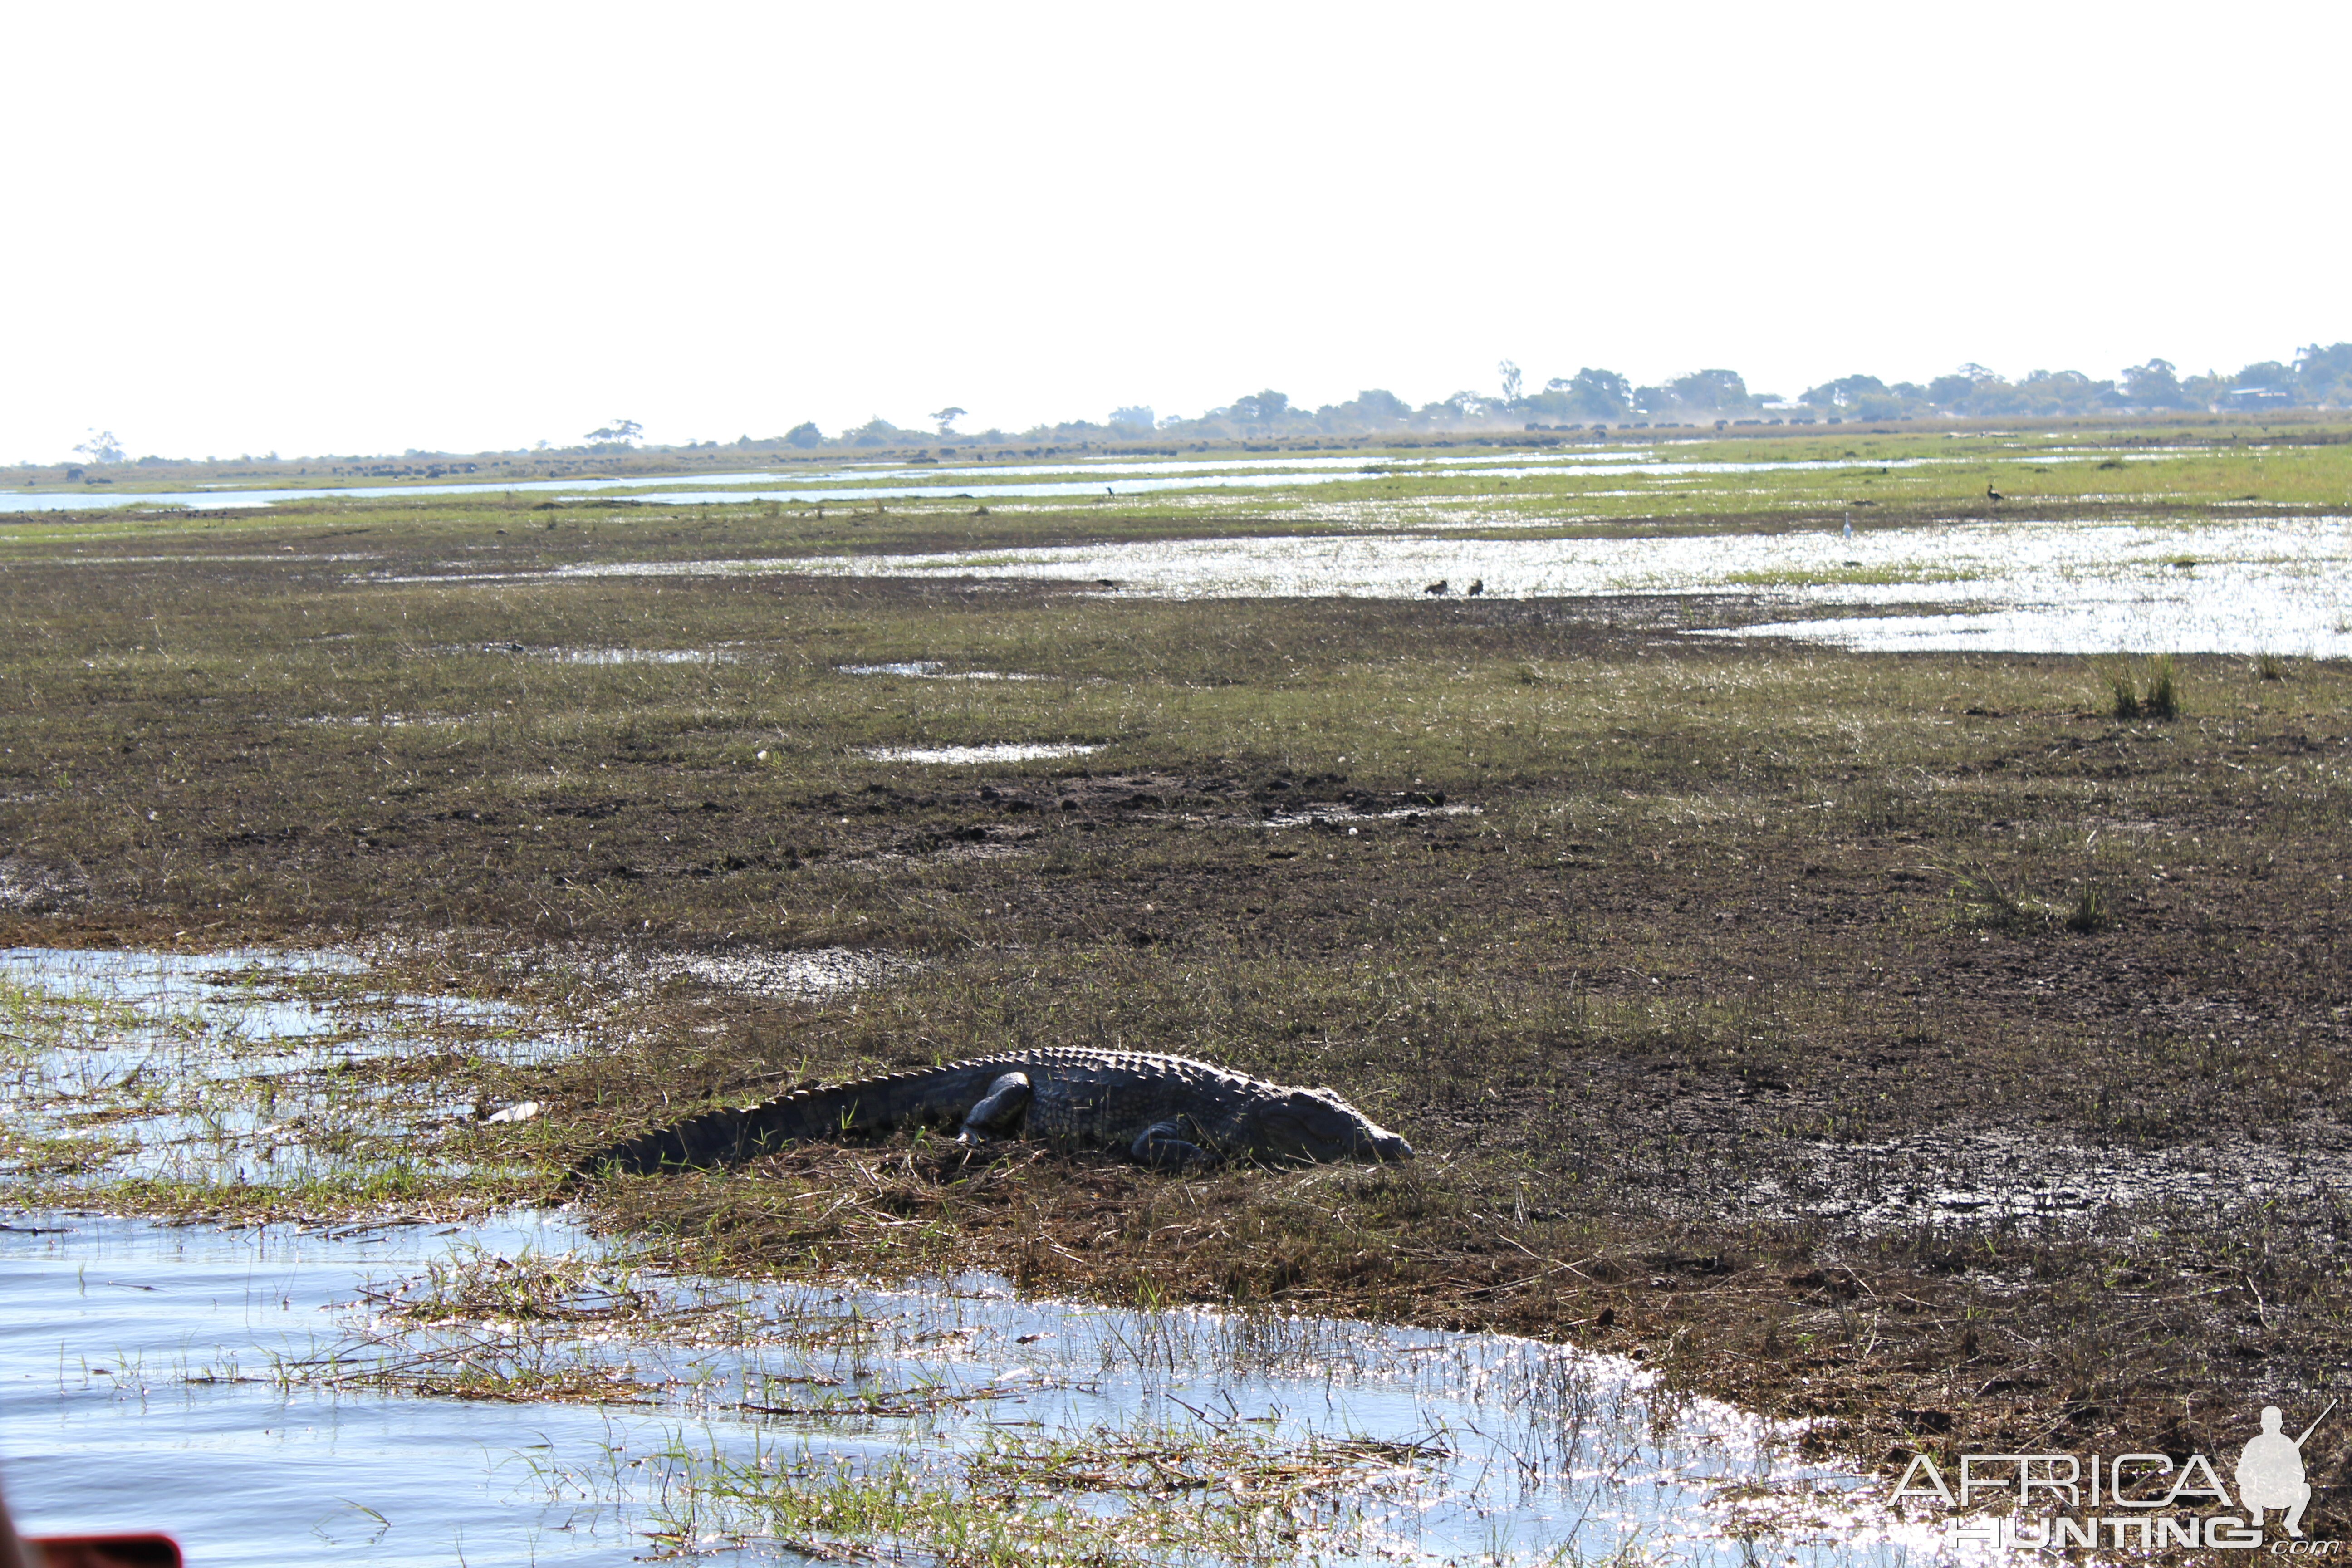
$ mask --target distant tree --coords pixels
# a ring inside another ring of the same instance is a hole
[[[1235,420],[1249,425],[1266,426],[1279,422],[1288,410],[1289,401],[1286,394],[1269,389],[1236,399],[1231,406],[1231,415]]]
[[[592,443],[629,445],[634,443],[642,433],[642,426],[636,421],[626,419],[616,419],[607,426],[588,433],[585,438]]]
[[[2158,409],[2177,409],[2189,406],[2172,363],[2155,357],[2144,364],[2124,369],[2121,378],[2122,391],[2125,401],[2135,406]]]
[[[812,448],[822,445],[824,438],[819,427],[813,422],[803,422],[788,432],[783,438],[786,444],[797,448]]]
[[[1457,423],[1481,423],[1504,412],[1507,406],[1501,399],[1490,397],[1474,390],[1460,390],[1437,405],[1449,412],[1445,416]]]
[[[1900,384],[1877,394],[1864,393],[1854,399],[1847,411],[1850,417],[1866,420],[1884,420],[1907,417],[1919,411],[1919,407],[1901,389],[1909,383]]]
[[[89,439],[74,447],[74,451],[85,455],[91,462],[99,464],[112,464],[123,462],[127,454],[113,433],[92,431]]]
[[[2325,348],[2314,343],[2298,350],[2296,363],[2296,384],[2300,401],[2312,406],[2341,406],[2352,405],[2352,342],[2339,342]]]
[[[1402,399],[1383,389],[1360,390],[1351,403],[1359,416],[1368,422],[1404,423],[1411,419],[1412,408]]]
[[[1155,428],[1157,423],[1154,412],[1150,406],[1134,405],[1115,409],[1109,416],[1108,423],[1113,426],[1150,431]]]
[[[2095,381],[2082,373],[2069,370],[2053,372],[2037,369],[2015,386],[2024,412],[2046,416],[2086,413],[2114,405],[2118,395],[2113,381]]]
[[[1963,411],[1979,383],[1965,375],[1955,374],[1934,378],[1925,388],[1927,399],[1937,407],[1956,411]]]
[[[1801,402],[1818,409],[1842,412],[1853,406],[1858,399],[1869,395],[1890,395],[1889,390],[1879,378],[1857,374],[1840,378],[1809,389],[1801,395]]]
[[[864,426],[845,434],[845,439],[854,446],[864,447],[900,445],[899,438],[908,433],[877,416]]]
[[[2295,372],[2279,362],[2261,362],[2245,366],[2232,380],[2232,387],[2238,389],[2276,391],[2287,391],[2293,388],[2296,380]]]
[[[1721,412],[1745,410],[1754,403],[1741,376],[1732,370],[1706,368],[1668,381],[1664,389],[1680,407],[1696,412]]]
[[[1559,411],[1562,416],[1602,421],[1621,419],[1632,412],[1634,389],[1627,378],[1616,372],[1584,367],[1570,378],[1556,378],[1547,383],[1547,392],[1564,395],[1564,403]]]
[[[937,423],[940,436],[945,437],[953,435],[952,426],[955,420],[964,416],[968,411],[961,407],[950,406],[933,412],[927,416]]]
[[[1522,372],[1514,362],[1507,359],[1499,363],[1497,369],[1501,383],[1503,401],[1507,404],[1515,405],[1521,399]]]
[[[2189,407],[2210,408],[2233,386],[2232,379],[2210,369],[2202,374],[2182,378],[2182,391]]]

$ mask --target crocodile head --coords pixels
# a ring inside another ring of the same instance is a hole
[[[1412,1159],[1413,1151],[1404,1138],[1382,1129],[1328,1089],[1289,1089],[1267,1098],[1253,1108],[1249,1119],[1250,1148],[1260,1159],[1321,1163],[1349,1159],[1397,1162]]]

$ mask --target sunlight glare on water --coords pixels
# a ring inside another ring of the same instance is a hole
[[[1102,749],[1099,745],[1001,743],[927,748],[867,748],[862,753],[876,760],[945,765],[1045,760],[1089,754]]]
[[[1537,1562],[1568,1549],[1593,1559],[1635,1544],[1661,1563],[1747,1564],[1765,1543],[1776,1563],[1887,1565],[1948,1561],[1937,1533],[1885,1518],[1854,1479],[1791,1461],[1769,1425],[1710,1402],[1667,1399],[1634,1363],[1503,1336],[1452,1334],[1301,1318],[1098,1309],[1022,1300],[986,1275],[906,1289],[686,1282],[701,1343],[649,1342],[610,1331],[437,1319],[422,1339],[400,1339],[383,1314],[387,1290],[440,1259],[498,1270],[598,1247],[559,1215],[520,1213],[478,1226],[226,1229],[58,1214],[14,1215],[0,1242],[0,1446],[14,1501],[35,1530],[161,1528],[180,1536],[196,1563],[443,1563],[455,1561],[622,1563],[647,1549],[646,1532],[686,1531],[715,1554],[760,1525],[757,1507],[707,1496],[721,1479],[840,1463],[853,1475],[899,1468],[950,1487],[977,1454],[1060,1440],[1224,1445],[1275,1458],[1384,1445],[1391,1458],[1339,1484],[1320,1516],[1329,1539],[1301,1547],[1325,1563]],[[627,1369],[646,1393],[631,1406],[412,1397],[375,1391],[361,1373],[419,1358],[424,1346],[464,1362],[548,1356]],[[739,1330],[710,1343],[713,1305]]]
[[[853,467],[797,473],[636,477],[578,476],[573,479],[338,488],[95,493],[75,490],[5,493],[5,510],[21,512],[71,511],[121,507],[182,507],[197,510],[305,500],[368,500],[530,492],[553,494],[558,500],[586,500],[621,490],[645,504],[694,505],[751,501],[806,504],[899,500],[1034,500],[1102,497],[1107,488],[1120,495],[1349,483],[1390,474],[1418,479],[1452,477],[1509,478],[1550,473],[1675,476],[1821,469],[1906,468],[1928,459],[1811,459],[1741,462],[1650,460],[1645,451],[1621,447],[1555,454],[1518,451],[1489,457],[1449,451],[1434,457],[1390,457],[1374,452],[1328,459],[1272,454],[1261,459],[981,466],[966,468],[913,468],[860,470]]]
[[[1173,596],[1412,596],[1443,580],[1454,595],[1477,579],[1489,595],[1522,597],[1750,593],[1791,606],[1948,605],[1943,614],[1885,619],[1861,617],[1752,628],[1747,633],[1812,637],[1858,647],[1936,647],[2092,654],[2126,650],[2352,657],[2352,532],[2343,516],[2199,524],[1955,522],[1843,535],[1835,531],[1656,538],[1480,539],[1405,532],[1343,538],[1260,537],[916,555],[838,556],[761,565],[844,575],[1017,576],[1118,583],[1118,594]],[[746,563],[710,563],[672,570],[742,571]]]
[[[394,1146],[393,1134],[423,1146],[471,1107],[404,1092],[398,1076],[352,1071],[355,1066],[458,1049],[510,1061],[529,1061],[574,1047],[576,1040],[523,1030],[516,1006],[466,996],[405,994],[365,983],[369,964],[347,952],[247,951],[207,954],[21,948],[0,951],[0,998],[8,1024],[0,1041],[0,1112],[11,1132],[50,1137],[82,1153],[61,1167],[53,1152],[40,1162],[52,1173],[78,1166],[84,1184],[137,1176],[289,1184],[329,1169],[408,1160],[414,1150]]]

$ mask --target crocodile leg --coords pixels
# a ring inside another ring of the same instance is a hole
[[[1156,1168],[1186,1168],[1214,1163],[1217,1157],[1185,1137],[1189,1130],[1181,1121],[1171,1120],[1152,1124],[1136,1138],[1129,1152],[1139,1163]]]
[[[958,1142],[973,1143],[985,1142],[990,1133],[1010,1125],[1028,1104],[1033,1093],[1031,1082],[1025,1073],[1009,1072],[992,1081],[987,1093],[968,1113],[958,1134]]]

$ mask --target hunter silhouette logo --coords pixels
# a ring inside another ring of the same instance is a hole
[[[2315,1419],[2298,1437],[2287,1438],[2282,1430],[2283,1412],[2273,1405],[2262,1410],[2262,1433],[2247,1442],[2235,1469],[2242,1504],[2246,1509],[2252,1528],[2261,1529],[2265,1510],[2284,1510],[2284,1523],[2291,1536],[2302,1538],[2301,1519],[2313,1491],[2306,1479],[2301,1447],[2320,1423]],[[2319,1419],[2334,1409],[2333,1401]]]
[[[1946,1505],[1972,1511],[1994,1495],[2009,1499],[2007,1510],[1975,1512],[1955,1522],[1955,1538],[2005,1549],[2053,1547],[2256,1549],[2265,1542],[2265,1515],[2276,1512],[2278,1526],[2291,1540],[2272,1546],[2273,1553],[2336,1555],[2343,1541],[2306,1541],[2301,1524],[2315,1490],[2306,1475],[2305,1445],[2336,1406],[2333,1401],[2298,1436],[2288,1436],[2279,1406],[2263,1408],[2260,1431],[2244,1444],[2234,1468],[2235,1501],[2211,1461],[2200,1452],[2181,1460],[2165,1453],[2143,1451],[2112,1455],[2000,1453],[1960,1455],[1949,1482],[1927,1452],[1913,1456],[1893,1494],[1894,1500],[1935,1499]]]

